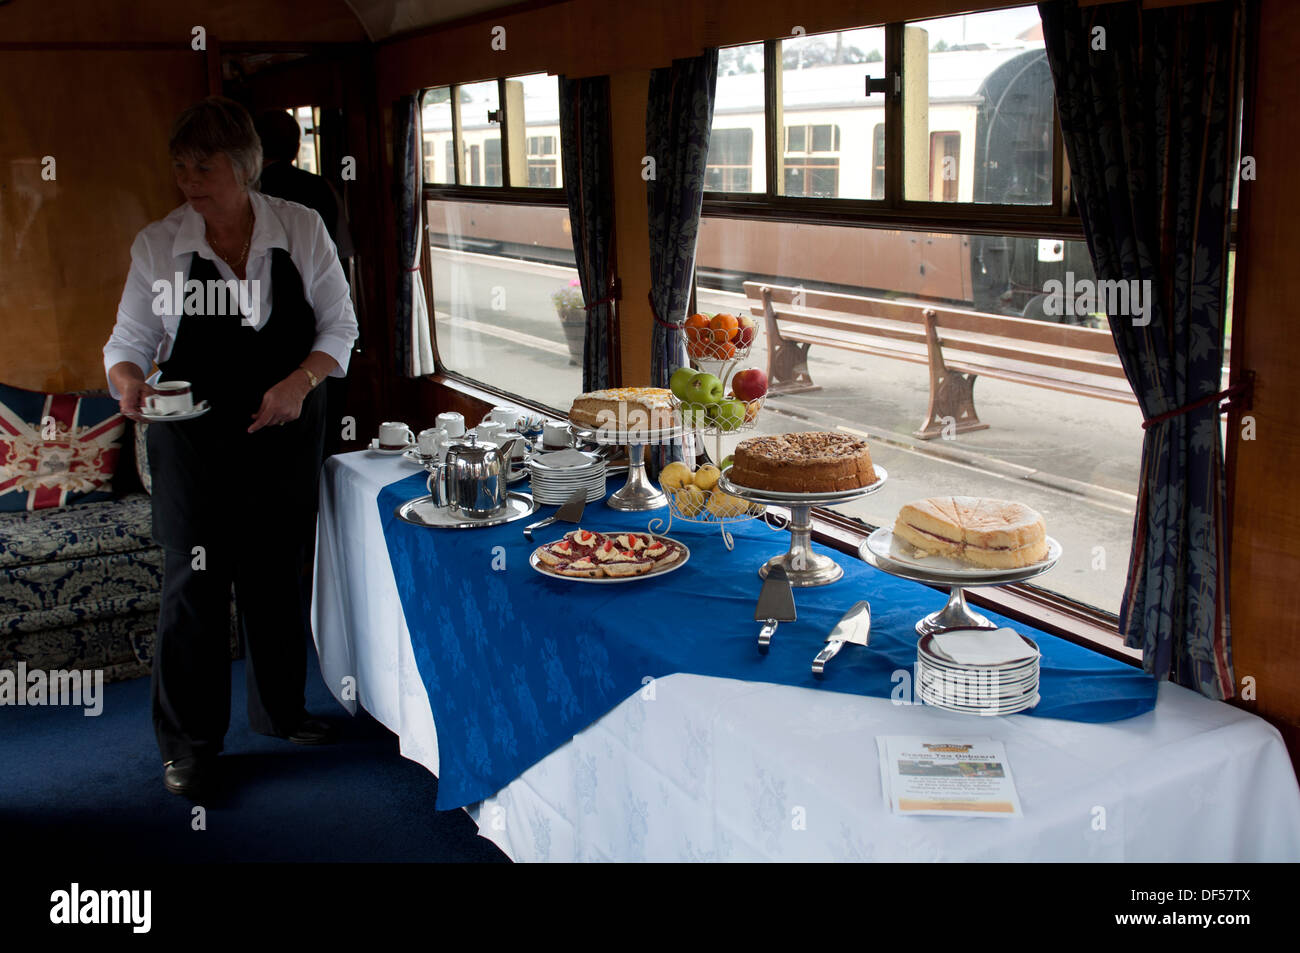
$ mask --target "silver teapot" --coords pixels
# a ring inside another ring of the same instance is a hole
[[[507,507],[507,474],[508,460],[493,442],[478,443],[475,433],[468,433],[465,440],[451,443],[447,449],[445,462],[428,464],[430,475],[426,482],[433,504],[470,518],[488,518],[501,514]]]

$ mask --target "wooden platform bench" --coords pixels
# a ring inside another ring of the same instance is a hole
[[[1137,403],[1117,356],[1110,331],[971,311],[930,304],[817,291],[757,282],[743,284],[754,315],[765,323],[771,395],[817,389],[808,367],[808,353],[813,344],[926,365],[929,372],[929,407],[916,436],[925,439],[988,428],[977,416],[972,388],[979,375],[1115,401]]]

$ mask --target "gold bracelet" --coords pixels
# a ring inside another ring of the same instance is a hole
[[[318,386],[320,379],[309,369],[305,366],[300,366],[300,368],[308,377],[311,388],[314,389]]]

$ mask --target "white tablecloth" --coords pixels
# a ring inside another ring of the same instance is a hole
[[[1280,734],[1263,720],[1175,685],[1161,684],[1156,710],[1134,719],[1099,725],[1025,716],[978,718],[835,692],[679,674],[654,681],[472,811],[483,833],[516,860],[1063,860],[1164,861],[1300,860],[1300,792]],[[375,503],[380,487],[415,471],[401,460],[358,453],[331,457],[323,474],[314,614],[322,672],[337,698],[355,712],[355,700],[401,738],[401,753],[438,773],[437,739],[430,706],[416,669]],[[987,736],[1004,741],[1023,807],[1022,819],[893,817],[882,800],[877,735]]]

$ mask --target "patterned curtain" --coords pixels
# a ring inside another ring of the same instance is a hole
[[[1098,279],[1149,281],[1150,299],[1142,317],[1112,313],[1109,326],[1146,422],[1131,563],[1119,622],[1128,646],[1142,646],[1145,670],[1219,699],[1233,696],[1224,513],[1226,500],[1219,414],[1222,380],[1228,202],[1232,190],[1234,122],[1233,92],[1240,48],[1240,9],[1231,1],[1143,11],[1137,1],[1080,9],[1078,0],[1039,3],[1075,194]]]
[[[718,52],[712,48],[699,57],[674,61],[671,67],[652,71],[648,98],[646,146],[648,157],[654,160],[653,176],[647,180],[651,266],[651,305],[653,310],[651,386],[666,387],[673,369],[687,362],[684,337],[680,329],[685,322],[692,281],[715,96]]]
[[[586,311],[583,370],[583,392],[610,387],[618,379],[619,355],[614,302],[616,291],[613,202],[613,174],[610,144],[612,138],[609,80],[608,76],[572,80],[560,77],[560,140],[564,184],[569,209],[572,237]]]
[[[419,141],[418,97],[413,94],[394,101],[393,119],[395,199],[399,247],[399,268],[396,292],[396,328],[395,355],[399,373],[414,377],[434,373],[434,368],[428,307],[420,274],[423,233],[422,195],[422,176]]]

